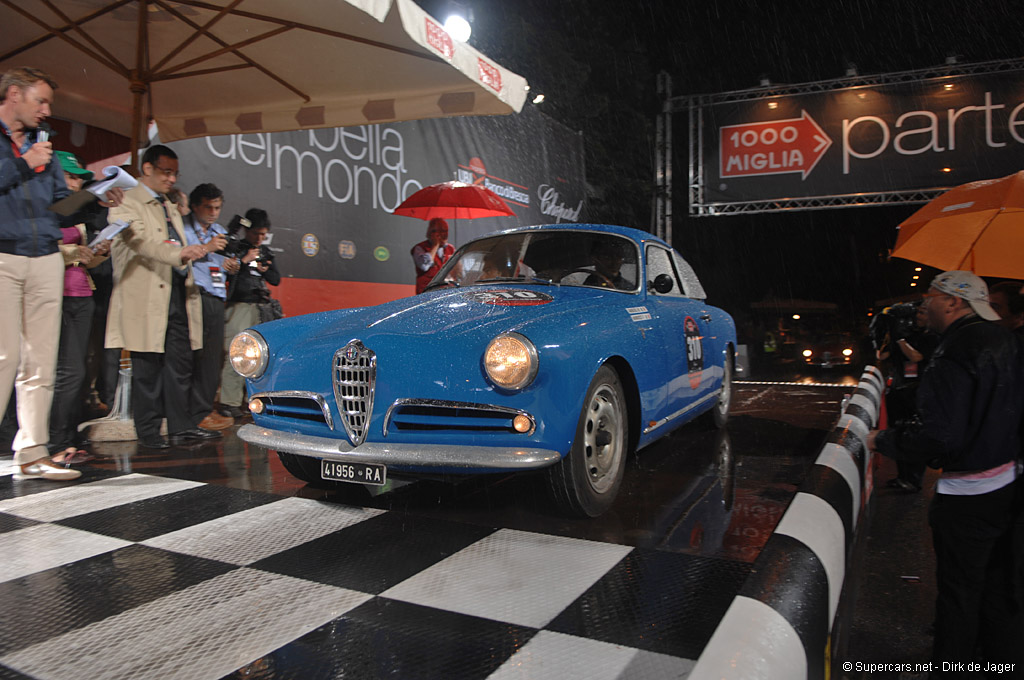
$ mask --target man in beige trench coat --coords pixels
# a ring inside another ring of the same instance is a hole
[[[125,348],[131,352],[133,414],[140,445],[155,449],[220,437],[220,433],[196,428],[191,420],[189,398],[193,351],[202,348],[202,314],[200,292],[194,281],[190,262],[222,248],[226,241],[220,236],[203,245],[185,245],[184,229],[180,213],[166,197],[179,177],[177,156],[168,146],[156,145],[148,149],[142,158],[140,184],[126,193],[123,204],[109,211],[109,222],[130,221],[130,225],[113,241],[114,281],[106,332],[105,346]],[[161,417],[166,417],[169,441],[160,434]]]

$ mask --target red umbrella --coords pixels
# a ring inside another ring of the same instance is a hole
[[[429,220],[435,217],[450,219],[469,219],[485,217],[516,216],[503,200],[492,191],[481,185],[469,184],[457,181],[448,181],[425,187],[411,195],[394,210],[394,214]]]

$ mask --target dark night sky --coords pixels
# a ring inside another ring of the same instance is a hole
[[[474,14],[472,45],[529,80],[533,91],[545,93],[544,112],[585,135],[591,219],[651,228],[654,117],[659,105],[655,91],[655,75],[662,69],[672,75],[674,95],[711,93],[756,87],[763,75],[778,83],[797,83],[842,77],[851,63],[864,75],[938,66],[953,54],[963,63],[1020,57],[1024,22],[1020,3],[1009,0],[892,0],[882,1],[677,0],[461,0]],[[852,208],[776,214],[691,218],[686,215],[686,120],[676,117],[674,244],[695,266],[713,301],[735,312],[766,295],[833,301],[859,316],[876,300],[907,293],[911,263],[884,259],[896,236],[896,226],[919,206]],[[444,0],[417,0],[442,21],[446,13]]]

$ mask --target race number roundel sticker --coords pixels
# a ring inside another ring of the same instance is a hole
[[[465,299],[479,303],[503,306],[533,306],[547,304],[554,299],[549,295],[531,290],[517,289],[505,289],[503,290],[490,290],[470,292],[464,294]]]
[[[692,389],[696,390],[700,386],[704,365],[704,357],[702,339],[698,325],[692,317],[687,316],[684,321],[685,341],[686,346],[689,383]]]

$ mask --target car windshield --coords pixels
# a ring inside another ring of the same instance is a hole
[[[445,285],[468,286],[512,281],[553,283],[563,285],[595,287],[631,292],[638,290],[638,247],[631,241],[621,236],[597,232],[564,230],[556,231],[511,233],[480,239],[464,245],[435,277],[429,287]]]

